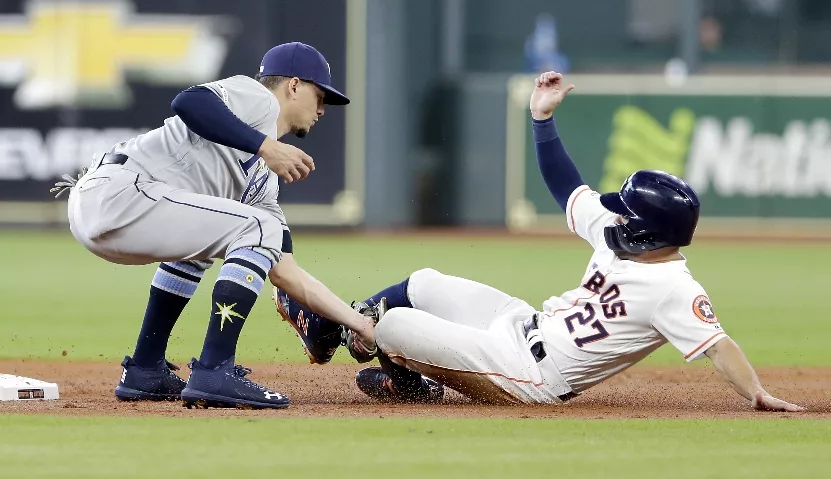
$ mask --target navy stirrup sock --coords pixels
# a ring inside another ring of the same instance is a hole
[[[160,264],[152,280],[149,297],[141,329],[133,357],[134,362],[140,367],[149,368],[155,367],[165,356],[169,338],[176,322],[196,290],[204,271],[188,262],[181,261]]]
[[[378,304],[382,298],[386,298],[389,308],[404,307],[409,308],[413,307],[407,294],[407,290],[409,279],[409,277],[402,282],[391,286],[390,286],[367,299],[366,303],[370,305]]]
[[[202,352],[199,361],[205,368],[215,368],[235,354],[236,346],[246,319],[254,305],[261,290],[264,285],[266,276],[272,265],[269,258],[251,249],[238,249],[227,256],[221,269],[213,290],[211,316]]]

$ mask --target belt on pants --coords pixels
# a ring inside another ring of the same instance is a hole
[[[525,337],[529,344],[529,348],[537,363],[541,362],[547,355],[543,342],[543,338],[538,325],[538,312],[523,322],[523,332]],[[565,402],[579,395],[573,391],[569,392],[558,396],[561,401]]]
[[[120,153],[107,153],[102,156],[99,165],[112,165],[110,164],[124,165],[129,158],[127,155]]]
[[[528,340],[530,349],[537,362],[542,361],[547,355],[543,345],[543,339],[538,327],[537,314],[535,313],[534,315],[526,319],[523,323],[523,330],[526,340]]]

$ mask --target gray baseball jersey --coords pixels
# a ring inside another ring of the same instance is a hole
[[[147,133],[115,146],[113,151],[126,154],[146,171],[152,179],[193,192],[223,198],[241,200],[249,185],[249,176],[262,160],[248,153],[205,140],[191,132],[178,115],[165,120],[164,125]],[[253,78],[239,75],[201,85],[213,90],[239,119],[272,139],[276,139],[276,125],[280,110],[279,104],[273,94]],[[276,176],[273,182],[277,185]]]
[[[111,151],[125,154],[130,158],[125,165],[104,165],[93,169],[82,178],[70,194],[69,207],[70,228],[76,239],[95,254],[115,263],[138,264],[177,260],[208,260],[225,257],[228,252],[241,248],[253,248],[276,262],[281,258],[286,221],[277,201],[279,177],[268,168],[260,157],[208,141],[191,132],[179,117],[171,117],[159,128],[114,146]],[[274,95],[254,79],[243,76],[235,76],[203,85],[214,91],[237,117],[259,131],[275,139],[279,105]]]

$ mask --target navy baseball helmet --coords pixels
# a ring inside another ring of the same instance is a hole
[[[641,170],[629,176],[619,192],[602,194],[599,201],[606,209],[623,217],[623,223],[605,227],[605,240],[610,249],[616,252],[640,253],[670,246],[686,246],[690,244],[699,218],[700,202],[693,188],[683,180],[665,172],[654,170]]]

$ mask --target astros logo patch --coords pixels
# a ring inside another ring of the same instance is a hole
[[[705,323],[712,324],[718,323],[718,320],[716,316],[712,305],[708,297],[704,295],[699,295],[693,302],[693,311],[698,318]]]

